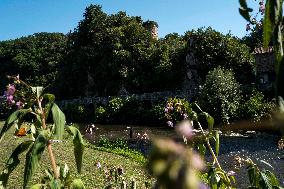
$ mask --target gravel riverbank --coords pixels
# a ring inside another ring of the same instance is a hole
[[[244,159],[251,158],[260,168],[264,168],[274,172],[277,177],[280,181],[282,186],[284,186],[284,150],[279,150],[277,144],[279,136],[267,134],[259,133],[251,133],[242,135],[234,133],[229,135],[222,135],[220,139],[220,153],[218,158],[221,164],[226,171],[234,170],[234,157],[238,156]],[[249,184],[246,167],[242,166],[237,172],[236,179],[238,188],[246,188]],[[264,162],[266,162],[272,166],[271,167]]]

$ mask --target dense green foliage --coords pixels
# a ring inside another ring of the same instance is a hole
[[[160,76],[171,73],[172,67],[169,57],[169,49],[167,44],[163,45],[156,40],[152,38],[151,34],[143,26],[143,22],[140,17],[128,17],[125,12],[119,12],[113,15],[108,15],[102,11],[100,6],[89,5],[84,14],[84,19],[80,21],[79,25],[73,32],[69,34],[67,49],[67,55],[62,67],[62,71],[60,75],[66,81],[60,86],[62,95],[67,96],[99,95],[100,96],[116,94],[122,86],[132,93],[136,93],[146,91],[152,91],[164,89],[171,86],[166,82],[162,82]]]
[[[249,49],[246,45],[241,43],[239,39],[230,35],[231,34],[224,35],[210,28],[202,28],[188,32],[185,35],[189,37],[188,46],[188,51],[193,54],[198,63],[198,73],[200,77],[204,80],[209,71],[219,66],[220,66],[226,69],[231,69],[235,74],[237,81],[243,84],[250,84],[253,80],[253,64],[254,60],[252,56],[249,51]],[[188,65],[189,69],[192,66]]]
[[[60,33],[37,33],[32,35],[13,40],[5,41],[0,42],[0,73],[1,71],[0,80],[0,89],[4,92],[4,88],[8,82],[6,75],[15,75],[19,74],[23,79],[32,84],[36,86],[40,85],[42,86],[46,86],[50,89],[53,89],[59,68],[59,65],[62,60],[64,56],[65,52],[67,37]]]
[[[247,45],[250,49],[250,52],[253,52],[255,48],[257,48],[262,47],[263,35],[263,31],[262,27],[255,26],[251,31],[249,34],[242,38],[242,42]]]
[[[58,98],[63,99],[94,95],[100,96],[117,95],[123,86],[130,94],[137,93],[181,89],[188,70],[192,68],[189,62],[185,62],[188,53],[193,53],[198,63],[198,74],[202,79],[202,83],[209,71],[218,66],[233,69],[240,83],[250,84],[253,78],[252,58],[247,47],[236,38],[230,35],[224,35],[210,28],[188,31],[185,35],[181,36],[176,33],[168,34],[164,38],[156,39],[152,37],[146,26],[157,23],[150,21],[143,22],[140,17],[128,16],[124,11],[109,15],[102,11],[101,6],[91,5],[86,8],[83,18],[75,29],[66,35],[55,33],[39,33],[14,40],[0,42],[1,81],[0,88],[4,89],[6,81],[5,74],[14,75],[18,74],[23,75],[23,79],[34,85],[49,85],[49,90],[54,91]],[[190,44],[193,38],[194,43]]]
[[[240,105],[238,108],[237,114],[238,119],[243,120],[261,121],[261,119],[263,119],[270,118],[274,109],[275,109],[275,104],[271,102],[267,102],[265,99],[264,95],[260,92],[256,91],[253,91],[253,93],[244,98],[242,98]]]
[[[95,150],[110,152],[114,154],[120,155],[134,160],[138,162],[145,163],[146,161],[146,160],[145,156],[141,153],[137,151],[130,149],[126,140],[120,139],[118,138],[114,140],[110,140],[106,138],[100,138],[98,142],[94,145],[87,146],[90,148],[97,149]]]
[[[236,117],[237,110],[240,103],[241,96],[240,93],[240,85],[235,81],[234,75],[232,71],[222,69],[222,68],[218,67],[208,73],[206,80],[202,87],[200,95],[198,100],[201,107],[215,118],[217,122],[229,123],[231,119]]]
[[[149,101],[141,101],[133,97],[123,98],[114,98],[109,101],[107,105],[98,105],[95,111],[95,120],[96,122],[112,124],[145,124],[150,125],[157,124],[161,124],[163,123],[161,114],[163,114],[164,106],[163,104],[161,108],[160,103],[153,104]]]

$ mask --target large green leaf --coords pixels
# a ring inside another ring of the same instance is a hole
[[[14,112],[9,116],[4,125],[0,133],[0,142],[1,142],[6,132],[9,130],[16,120],[22,119],[25,115],[33,111],[30,109],[21,109],[19,110],[18,110]]]
[[[239,0],[239,2],[241,7],[239,9],[239,13],[249,22],[251,22],[250,19],[249,11],[250,12],[254,11],[250,8],[248,8],[246,0]]]
[[[40,97],[42,93],[44,88],[42,87],[31,87],[32,89],[32,91],[36,96],[38,99]]]
[[[28,152],[26,156],[26,160],[24,174],[24,189],[28,183],[31,179],[36,170],[39,165],[39,162],[41,158],[41,156],[46,146],[48,141],[44,135],[40,134],[39,134],[35,141],[33,145]]]
[[[84,146],[84,142],[81,134],[79,130],[76,128],[72,126],[68,126],[67,129],[67,130],[73,137],[74,151],[75,159],[77,167],[78,172],[81,173],[82,162],[83,156]]]
[[[51,107],[52,107],[55,100],[55,96],[52,94],[47,93],[42,96],[43,98],[43,99],[47,100],[47,103],[45,105],[44,110],[46,118],[47,119],[48,119],[49,113],[51,109]]]
[[[62,140],[61,139],[63,138],[65,122],[65,116],[64,114],[60,109],[54,102],[51,109],[52,110],[52,114],[55,127],[54,130],[54,138]]]
[[[279,186],[279,182],[275,176],[274,174],[267,170],[265,170],[260,172],[260,184],[263,188],[272,189]]]
[[[253,163],[250,163],[247,168],[248,172],[248,175],[250,183],[252,187],[258,187],[259,180],[259,176],[258,171],[256,167]]]
[[[211,116],[206,112],[203,112],[197,116],[204,116],[206,119],[208,127],[210,134],[213,130],[214,122],[214,118]]]
[[[12,172],[17,166],[20,162],[19,157],[19,155],[28,149],[29,147],[33,142],[34,141],[26,141],[17,146],[11,155],[6,164],[5,167],[4,172],[3,170],[0,176],[0,181],[2,181],[3,186],[6,187],[8,180],[9,177]]]
[[[273,38],[274,36],[274,41],[277,41],[278,35],[274,35],[276,34],[275,30],[277,30],[280,23],[281,23],[282,19],[282,0],[268,0],[270,1],[266,1],[265,9],[264,24],[264,32],[263,37],[264,47],[268,47],[269,44]]]
[[[55,100],[55,96],[53,94],[47,93],[43,95],[42,94],[42,98],[48,100],[50,102],[54,102]]]

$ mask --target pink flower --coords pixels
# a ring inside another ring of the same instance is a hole
[[[97,162],[96,166],[99,170],[101,167],[101,166],[100,162]]]
[[[19,101],[17,102],[16,103],[17,109],[19,109],[23,108],[24,104],[23,102]]]
[[[7,103],[10,105],[15,103],[14,99],[13,101],[14,96],[12,95],[8,95],[7,97],[6,95]]]
[[[235,176],[236,174],[237,173],[233,171],[229,171],[228,174],[228,176]]]
[[[16,90],[14,85],[13,84],[9,84],[7,88],[6,94],[9,95],[14,95],[14,94]]]
[[[194,134],[193,131],[191,122],[188,120],[184,120],[182,121],[177,125],[176,129],[179,134],[187,138],[188,139],[192,138]]]
[[[251,29],[250,24],[247,24],[246,27],[246,31],[252,30]]]
[[[167,121],[167,125],[170,127],[173,127],[173,122],[171,121]]]
[[[259,8],[259,13],[260,11],[262,16],[265,12],[265,5],[261,4]]]
[[[209,189],[209,187],[205,184],[202,182],[200,183],[199,184],[199,189]]]
[[[203,170],[205,166],[204,162],[200,156],[198,155],[200,154],[194,153],[193,152],[191,160],[193,164],[192,166],[196,169],[199,170]]]

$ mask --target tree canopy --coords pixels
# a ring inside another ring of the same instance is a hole
[[[13,40],[3,41],[0,42],[0,67],[1,73],[0,77],[1,83],[1,89],[3,89],[7,83],[7,79],[6,75],[16,75],[18,74],[26,81],[35,85],[49,86],[51,88],[55,81],[58,70],[58,67],[65,53],[66,43],[67,38],[64,34],[60,33],[36,33],[32,35]]]
[[[188,52],[193,54],[199,65],[199,74],[203,81],[204,80],[209,71],[220,66],[225,69],[231,69],[235,74],[237,81],[243,84],[250,84],[253,80],[254,63],[254,59],[252,55],[249,51],[249,48],[238,39],[230,34],[225,35],[220,33],[209,27],[210,28],[201,28],[187,32],[184,36],[189,38],[188,43]]]
[[[133,17],[127,16],[125,12],[119,12],[110,16],[103,12],[100,6],[94,5],[90,5],[85,11],[83,20],[81,20],[78,26],[73,32],[69,34],[67,53],[66,58],[62,67],[62,71],[60,75],[67,81],[61,88],[65,94],[75,94],[79,96],[88,95],[115,95],[123,85],[130,93],[149,92],[158,90],[168,86],[168,82],[162,82],[161,79],[170,74],[172,70],[172,66],[169,53],[172,51],[166,41],[161,42],[152,38],[151,34],[143,25],[144,23],[140,17]]]
[[[144,21],[138,16],[128,16],[124,11],[109,15],[102,11],[102,7],[98,5],[91,5],[86,8],[82,19],[74,30],[65,35],[60,33],[39,33],[13,40],[0,42],[1,88],[5,87],[6,75],[14,75],[18,74],[33,85],[49,86],[61,99],[74,98],[82,96],[100,96],[117,95],[121,88],[125,88],[130,93],[139,93],[180,89],[185,78],[188,69],[192,69],[191,63],[186,61],[187,54],[192,54],[199,64],[198,73],[204,82],[209,71],[219,66],[233,71],[238,82],[242,84],[249,84],[253,79],[253,58],[247,46],[239,39],[228,34],[224,35],[210,28],[203,28],[189,31],[182,35],[172,33],[158,39],[152,36],[148,28],[148,24],[159,25],[154,21]]]

